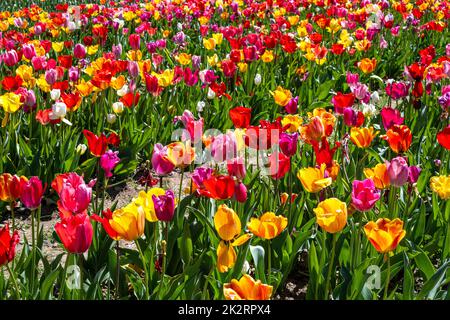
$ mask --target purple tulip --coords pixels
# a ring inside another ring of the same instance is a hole
[[[407,163],[405,159],[404,158],[399,156],[393,159],[389,162],[386,162],[388,176],[389,178],[390,184],[394,186],[399,187],[403,186],[408,180],[409,176],[409,168]]]
[[[401,115],[399,110],[388,107],[386,107],[381,110],[382,123],[386,131],[390,129],[393,125],[399,125],[403,124],[404,120],[404,119]]]
[[[291,157],[297,152],[298,138],[298,133],[296,132],[292,134],[289,134],[283,131],[280,135],[280,143],[279,141],[280,148],[284,155]]]
[[[204,181],[208,179],[212,176],[214,171],[212,168],[204,167],[199,167],[195,169],[191,176],[192,181],[193,181],[198,188],[202,188],[204,187],[203,182]]]
[[[78,59],[82,59],[86,57],[86,49],[83,44],[77,43],[74,47],[74,57]]]
[[[103,154],[100,158],[100,165],[105,172],[105,176],[108,178],[112,177],[112,171],[117,165],[120,161],[120,159],[118,156],[118,151],[115,152],[111,150],[108,150],[107,152]]]
[[[151,162],[156,174],[161,176],[166,175],[173,171],[174,167],[175,167],[173,163],[167,158],[167,147],[166,147],[159,143],[155,144],[154,149],[152,156]]]
[[[158,219],[158,220],[163,221],[171,221],[173,218],[175,210],[175,198],[174,194],[172,190],[167,190],[165,194],[165,195],[158,196],[152,195],[152,198],[154,205],[155,212]]]
[[[297,95],[295,98],[291,98],[290,100],[285,107],[284,107],[287,113],[292,114],[296,114],[298,109],[298,101],[299,97]]]
[[[418,179],[421,172],[421,168],[420,168],[416,166],[411,166],[410,168],[409,166],[409,171],[408,182],[412,184],[416,183]]]
[[[372,179],[366,179],[361,181],[357,180],[353,180],[352,195],[352,203],[355,208],[360,211],[367,211],[373,208],[375,204],[380,198],[380,191],[375,188],[375,185]]]

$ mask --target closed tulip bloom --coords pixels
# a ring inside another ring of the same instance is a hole
[[[387,167],[385,163],[379,163],[381,164],[377,164],[374,168],[365,168],[364,171],[365,177],[373,180],[376,188],[380,189],[384,189],[390,187],[389,176],[387,171]]]
[[[230,109],[229,114],[230,118],[232,121],[235,128],[246,128],[250,125],[251,117],[251,108],[241,107],[243,106],[240,106]]]
[[[269,300],[271,297],[273,291],[273,287],[269,285],[263,283],[259,280],[255,281],[250,275],[244,274],[240,280],[232,279],[230,283],[225,283],[223,290],[224,296],[226,300]]]
[[[69,216],[75,214],[85,213],[91,201],[92,193],[92,187],[96,181],[95,179],[88,184],[85,183],[83,177],[75,173],[59,174],[52,182],[52,187],[58,194],[60,198],[57,204],[60,212],[66,216]]]
[[[247,199],[247,187],[241,182],[237,182],[235,185],[234,196],[234,200],[235,198],[237,202],[244,203]]]
[[[372,221],[368,222],[364,227],[364,231],[368,239],[379,253],[386,253],[395,250],[399,243],[405,236],[407,232],[403,228],[403,221],[397,218],[392,221],[386,218],[379,218],[376,222]]]
[[[230,176],[233,176],[240,180],[244,179],[246,175],[246,169],[244,161],[244,159],[240,158],[234,158],[232,159],[227,161],[227,169]]]
[[[272,212],[265,212],[261,217],[257,218],[251,218],[247,225],[248,229],[255,235],[262,238],[267,239],[272,239],[278,236],[287,226],[288,222],[287,218],[281,215],[277,216]]]
[[[172,190],[167,190],[164,195],[158,195],[160,196],[152,195],[156,217],[160,221],[172,221],[175,211],[175,198],[174,194]]]
[[[432,190],[432,191],[437,193],[441,199],[445,200],[450,199],[450,175],[448,176],[433,176],[430,180],[430,186]]]
[[[84,59],[86,56],[86,50],[85,46],[79,43],[74,46],[74,57],[78,59]]]
[[[20,189],[21,187],[21,195],[20,197],[21,201],[28,209],[33,210],[37,209],[41,204],[42,198],[45,191],[47,185],[42,186],[42,181],[38,177],[34,176],[27,181],[23,180],[22,179]]]
[[[154,149],[151,160],[153,169],[155,170],[156,174],[162,176],[162,175],[166,175],[173,171],[175,167],[174,163],[170,160],[169,159],[167,155],[167,147],[166,147],[159,143],[155,144]]]
[[[223,200],[230,199],[234,194],[235,182],[233,178],[229,176],[221,175],[214,175],[209,178],[203,181],[203,183],[205,190],[202,194],[208,197],[219,200]]]
[[[351,140],[357,147],[361,148],[365,148],[369,147],[373,139],[377,136],[378,132],[374,132],[374,128],[373,127],[367,128],[362,128],[352,127],[351,129],[350,136]]]
[[[115,152],[111,150],[108,150],[107,152],[103,154],[100,158],[100,164],[101,168],[105,171],[105,178],[109,178],[113,176],[112,171],[117,165],[120,161],[120,159],[118,156],[118,151]]]
[[[272,96],[274,97],[275,103],[279,105],[280,106],[286,106],[292,98],[292,94],[290,91],[279,86],[278,86],[274,92],[271,92]]]
[[[14,259],[15,255],[15,250],[16,246],[19,242],[20,239],[18,231],[14,231],[13,236],[10,235],[9,226],[7,223],[3,228],[0,229],[0,267],[10,262]]]
[[[288,114],[296,114],[298,110],[298,101],[299,97],[297,95],[295,98],[291,98],[288,103],[284,106],[285,109]]]
[[[280,152],[275,152],[270,155],[268,159],[269,161],[269,174],[271,178],[276,179],[276,180],[281,179],[286,175],[290,168],[290,158]]]
[[[55,230],[57,234],[67,251],[71,253],[83,253],[88,250],[92,242],[93,234],[93,229],[89,217],[86,213],[79,214],[66,216],[60,212],[61,221],[55,224]]]
[[[318,168],[311,167],[300,169],[297,175],[302,184],[306,191],[313,193],[316,193],[327,187],[331,185],[332,181],[332,178],[325,175],[326,165],[327,164],[323,164]]]
[[[241,222],[238,216],[235,211],[224,204],[219,206],[219,207],[214,217],[214,224],[215,228],[219,235],[222,240],[229,241],[233,239],[240,234],[241,230]]]
[[[388,131],[392,126],[397,125],[402,125],[404,121],[404,119],[401,115],[400,111],[389,107],[386,107],[381,110],[381,116],[383,125],[386,131]]]
[[[231,244],[221,240],[217,249],[217,265],[219,272],[224,273],[222,272],[227,272],[229,269],[233,267],[235,263],[237,258],[237,254],[235,249],[234,248]]]
[[[143,208],[134,204],[135,203],[130,203],[130,204],[120,209],[115,210],[112,216],[112,218],[109,222],[113,230],[115,230],[120,238],[129,241],[133,241],[141,237],[144,232],[145,222],[145,213]]]
[[[220,162],[225,161],[229,159],[235,158],[237,153],[237,143],[236,138],[231,132],[226,134],[220,134],[214,137],[210,145],[211,155],[216,162]]]
[[[280,143],[279,141],[280,148],[284,155],[291,157],[297,152],[298,138],[299,136],[297,132],[290,134],[283,132],[282,132],[280,136]]]
[[[24,177],[19,177],[16,175],[12,175],[8,173],[4,173],[0,175],[0,200],[2,201],[9,202],[14,201],[20,197],[21,193],[21,181],[25,181],[28,179]]]
[[[409,169],[408,165],[406,161],[403,157],[397,157],[388,162],[386,162],[386,166],[389,179],[391,185],[398,187],[400,187],[404,185],[408,180],[409,174]]]
[[[329,198],[319,203],[317,208],[314,209],[318,225],[328,233],[336,233],[342,230],[346,226],[347,222],[347,206],[345,202],[343,202],[336,198]]]
[[[396,153],[403,153],[409,150],[409,148],[412,142],[412,134],[409,128],[405,125],[394,125],[387,131],[386,135],[379,136],[388,142],[391,149]]]
[[[375,187],[374,181],[370,179],[366,179],[361,181],[357,180],[353,180],[352,197],[352,203],[355,208],[360,211],[367,211],[373,208],[373,207],[380,197],[380,193]]]
[[[439,144],[443,147],[448,150],[450,150],[450,125],[446,127],[441,131],[437,134],[437,140]]]

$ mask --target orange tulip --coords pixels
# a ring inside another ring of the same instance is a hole
[[[322,229],[329,233],[335,233],[340,231],[346,226],[347,222],[347,207],[346,203],[341,201],[336,198],[329,198],[319,203],[317,208],[314,209],[314,213],[316,214],[317,222]]]
[[[378,132],[374,133],[374,129],[373,127],[367,128],[362,128],[352,127],[351,130],[350,134],[351,140],[357,147],[361,148],[365,148],[369,147],[372,141],[378,134]]]
[[[22,179],[25,183],[28,179],[24,177],[19,177],[16,175],[12,175],[8,173],[4,173],[0,175],[0,200],[2,201],[9,202],[14,201],[19,198],[21,194],[21,190],[20,186]]]
[[[382,163],[379,164],[378,164],[373,168],[366,168],[364,169],[364,173],[366,177],[373,180],[375,184],[375,187],[379,189],[384,189],[389,187],[390,185],[386,164]]]
[[[395,250],[400,241],[403,239],[407,231],[403,230],[403,221],[397,218],[391,221],[390,219],[384,218],[379,218],[376,222],[372,221],[368,222],[364,227],[365,233],[369,240],[378,252],[382,253],[386,253]]]
[[[376,59],[363,58],[358,64],[359,69],[363,72],[367,74],[372,72],[375,70],[377,63]]]
[[[232,279],[230,284],[225,282],[223,291],[226,300],[269,300],[271,296],[273,291],[273,287],[269,285],[263,283],[259,280],[255,281],[250,275],[244,274],[240,280]]]
[[[278,236],[287,226],[288,221],[286,217],[282,216],[277,216],[272,212],[266,212],[259,218],[251,218],[250,222],[247,225],[248,229],[255,235],[262,238],[267,239],[272,239]]]
[[[379,136],[388,142],[391,149],[396,153],[402,153],[408,151],[409,148],[412,142],[412,134],[409,128],[405,125],[394,125],[387,131],[386,135]]]

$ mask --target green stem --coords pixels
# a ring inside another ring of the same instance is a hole
[[[385,287],[384,291],[383,300],[387,300],[388,294],[388,290],[390,279],[391,266],[390,265],[390,258],[388,252],[385,256],[387,260],[387,273]]]
[[[143,265],[144,271],[144,283],[146,291],[145,296],[147,301],[148,299],[149,301],[149,296],[148,277],[148,272],[147,270],[145,257],[137,239],[136,241],[135,239],[135,243],[141,257]]]
[[[18,286],[17,281],[14,274],[10,268],[8,263],[6,263],[6,267],[10,275],[11,280],[12,279],[15,290],[16,297],[19,298],[20,296],[20,291]]]
[[[120,293],[119,289],[120,289],[119,283],[120,277],[120,250],[119,241],[116,241],[116,300],[119,300],[120,298]]]
[[[35,263],[36,256],[35,254],[36,250],[36,246],[35,227],[35,211],[34,209],[31,213],[31,217],[32,237],[32,261],[31,280],[31,292],[33,292],[34,288],[34,281],[36,268]]]
[[[331,275],[334,263],[335,253],[336,243],[337,239],[337,235],[335,232],[333,235],[332,242],[332,246],[331,257],[329,263],[326,281],[325,294],[325,300],[328,300],[329,296],[329,291],[331,279]]]
[[[15,220],[15,214],[14,210],[15,202],[13,201],[12,200],[10,204],[11,214],[12,224],[12,228],[13,234],[16,229]]]
[[[267,280],[270,285],[271,282],[271,259],[272,261],[271,252],[271,241],[269,238],[268,243],[268,276]]]

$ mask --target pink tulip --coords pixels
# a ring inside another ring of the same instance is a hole
[[[107,150],[100,158],[100,165],[105,172],[106,179],[112,177],[112,171],[117,165],[120,161],[120,159],[118,156],[118,151],[115,152],[111,150]]]
[[[399,187],[403,186],[408,180],[410,173],[410,171],[407,163],[405,159],[404,158],[399,156],[393,159],[389,162],[386,162],[388,176],[389,178],[390,184],[394,186]]]
[[[216,162],[221,162],[235,157],[237,152],[237,143],[234,134],[221,134],[215,137],[211,143],[211,155]]]
[[[159,143],[155,144],[154,149],[152,156],[151,163],[152,161],[152,166],[154,169],[157,175],[166,175],[173,171],[174,167],[175,167],[173,163],[168,159],[167,154],[167,147],[166,147]]]
[[[78,59],[84,59],[86,56],[86,48],[81,44],[79,43],[74,46],[74,57]]]
[[[403,124],[404,120],[404,119],[401,115],[399,110],[388,107],[386,107],[381,110],[382,123],[386,131],[390,129],[393,125],[399,125]]]
[[[292,114],[296,114],[298,110],[298,101],[299,97],[297,95],[295,98],[291,98],[289,102],[288,102],[286,106],[284,106],[285,109],[287,113]]]
[[[247,200],[247,187],[241,182],[235,184],[234,197],[236,200],[237,201],[243,203]]]
[[[171,221],[173,218],[175,211],[175,198],[174,194],[172,190],[167,190],[164,195],[158,196],[152,195],[152,198],[157,218],[161,221]]]
[[[85,183],[83,177],[75,173],[64,174],[62,178],[57,177],[57,179],[60,179],[59,194],[60,199],[58,202],[58,207],[62,213],[63,213],[67,216],[73,214],[78,214],[85,213],[91,201],[92,193],[92,186],[97,182],[93,180],[88,184]]]
[[[284,155],[291,157],[297,152],[298,137],[298,133],[289,134],[284,132],[283,131],[280,135],[280,143],[279,141],[280,148]]]
[[[42,181],[38,177],[34,176],[27,181],[21,180],[21,193],[20,200],[28,209],[33,210],[37,209],[41,204],[42,198],[45,191],[47,185],[42,186]]]
[[[373,208],[373,207],[380,197],[380,192],[375,187],[375,185],[372,179],[366,179],[361,181],[357,180],[353,180],[352,197],[352,203],[355,208],[360,211],[367,211]]]
[[[227,168],[229,175],[234,176],[239,180],[243,180],[245,178],[246,172],[245,164],[243,159],[239,157],[240,158],[234,158],[230,160],[227,161]]]

